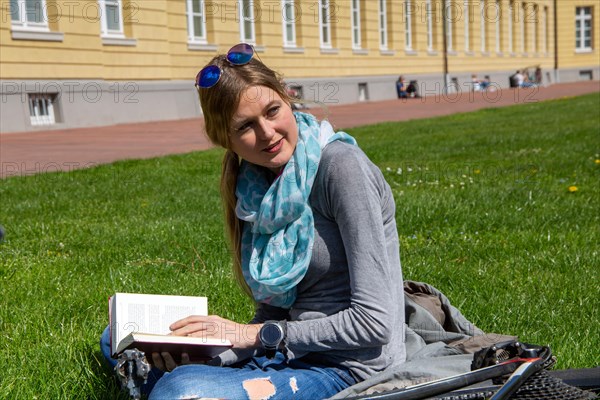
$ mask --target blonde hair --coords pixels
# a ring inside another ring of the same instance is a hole
[[[237,200],[235,192],[240,164],[240,160],[237,154],[232,151],[230,139],[232,117],[237,109],[242,95],[249,87],[260,86],[269,88],[276,92],[286,103],[291,104],[291,100],[288,95],[280,75],[266,66],[256,58],[252,58],[248,64],[242,65],[230,65],[224,54],[213,58],[207,65],[217,65],[221,70],[221,75],[217,84],[209,88],[198,88],[200,103],[202,108],[206,133],[212,143],[227,150],[223,158],[220,188],[224,210],[226,231],[233,257],[233,270],[235,278],[246,294],[252,297],[252,293],[243,276],[241,266],[241,245],[242,221],[237,218],[235,211]]]

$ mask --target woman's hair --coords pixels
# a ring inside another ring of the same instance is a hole
[[[202,108],[206,133],[213,144],[225,148],[226,152],[223,159],[220,189],[222,198],[227,236],[229,240],[233,256],[233,271],[238,282],[245,292],[252,298],[251,291],[243,276],[241,268],[241,239],[242,223],[235,214],[235,209],[237,202],[235,192],[240,163],[238,155],[231,150],[230,134],[232,118],[239,104],[241,97],[249,87],[260,86],[269,88],[276,92],[286,103],[290,104],[291,100],[288,95],[280,75],[266,66],[256,58],[252,58],[248,64],[242,65],[231,65],[227,60],[225,55],[220,55],[213,58],[207,65],[217,65],[221,70],[221,75],[217,84],[209,88],[198,88],[200,103]]]

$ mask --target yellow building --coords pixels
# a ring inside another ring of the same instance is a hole
[[[599,79],[600,6],[596,0],[223,0],[0,0],[0,60],[1,132],[8,132],[101,125],[129,122],[198,117],[200,110],[193,82],[198,69],[217,54],[226,52],[236,42],[252,43],[260,60],[283,74],[287,82],[299,91],[305,99],[333,104],[396,98],[395,82],[400,74],[418,82],[421,94],[430,95],[448,91],[473,90],[472,75],[488,76],[492,86],[506,87],[514,71],[526,69],[534,80],[533,70],[539,65],[543,84],[584,79]]]
[[[556,67],[560,75],[560,80],[564,81],[583,80],[591,79],[598,80],[599,76],[600,55],[599,51],[600,43],[600,2],[592,0],[557,0],[558,32],[557,36]]]

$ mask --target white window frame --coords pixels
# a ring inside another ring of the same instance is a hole
[[[47,9],[46,4],[46,0],[38,0],[37,4],[41,4],[41,21],[28,21],[28,14],[26,6],[26,0],[14,0],[10,2],[11,23],[12,27],[22,30],[42,31],[46,32],[49,31]],[[13,10],[13,4],[16,4],[17,9]],[[14,19],[16,13],[16,19]]]
[[[520,45],[521,53],[525,53],[526,51],[526,26],[525,22],[526,16],[526,3],[522,3],[521,7],[520,8],[521,14],[519,19],[520,25]]]
[[[580,53],[583,52],[589,52],[593,51],[593,36],[592,38],[593,29],[592,6],[582,6],[580,7],[576,7],[575,24],[575,51]],[[590,21],[590,27],[589,32],[590,46],[586,47],[585,44],[586,35],[585,24],[586,21]],[[589,10],[589,14],[586,14],[586,10]],[[579,33],[577,27],[577,26],[579,23]]]
[[[495,25],[495,33],[496,39],[495,37],[496,45],[496,53],[501,53],[502,51],[501,44],[502,46],[501,39],[501,27],[502,19],[501,4],[500,0],[496,0],[495,2],[497,13],[497,17]]]
[[[433,15],[432,0],[427,0],[426,5],[427,30],[427,48],[429,52],[435,51],[434,47],[433,26]]]
[[[49,125],[55,124],[55,115],[53,105],[53,96],[49,94],[32,93],[28,95],[28,102],[30,113],[30,122],[32,126]]]
[[[318,6],[319,8],[319,27],[320,47],[323,49],[331,49],[332,47],[331,29],[330,12],[330,4],[329,0],[319,0]]]
[[[255,28],[254,5],[254,0],[238,0],[239,14],[238,12],[240,27],[240,40],[245,43],[256,44]],[[250,22],[250,32],[246,32],[246,21]],[[243,2],[247,1],[249,7],[245,8]],[[249,15],[245,15],[245,11],[249,11]]]
[[[388,50],[388,40],[387,17],[387,9],[386,0],[379,0],[379,19],[378,17],[379,23],[379,42],[380,50]]]
[[[123,11],[122,0],[98,0],[99,5],[99,9],[101,28],[101,37],[124,38]],[[117,6],[119,14],[118,29],[108,29],[107,10],[107,5]]]
[[[543,23],[542,44],[542,48],[543,52],[547,54],[548,52],[548,8],[549,7],[545,6],[543,12],[542,19],[543,17]]]
[[[538,18],[538,9],[537,4],[533,4],[535,5],[532,5],[533,9],[533,18],[532,37],[532,43],[531,50],[532,48],[532,53],[537,53],[538,49],[538,31],[539,27]]]
[[[480,26],[481,33],[480,31],[481,41],[481,51],[482,53],[486,53],[488,51],[487,46],[487,42],[486,21],[485,12],[486,2],[485,0],[481,0],[480,3],[480,17],[481,21]]]
[[[453,22],[450,13],[451,8],[452,0],[444,0],[444,4],[445,10],[444,14],[446,18],[446,30],[447,50],[449,51],[453,51]]]
[[[351,31],[352,39],[352,48],[355,50],[360,50],[362,47],[361,22],[361,17],[360,0],[350,0],[351,4],[351,25],[352,33]]]
[[[295,7],[294,0],[281,0],[282,14],[282,21],[283,39],[283,43],[284,47],[297,47],[296,38],[296,22]],[[287,10],[291,10],[291,18],[288,18],[288,14]],[[291,32],[291,37],[288,37],[288,27]]]
[[[470,30],[471,26],[470,15],[470,7],[469,0],[464,0],[464,36],[465,52],[470,52],[471,50]]]
[[[513,53],[514,51],[513,41],[514,31],[514,0],[510,0],[508,4],[508,22],[507,20],[508,26],[508,49],[509,53]]]
[[[405,20],[405,48],[408,52],[413,50],[412,44],[413,42],[412,33],[412,5],[411,0],[405,0],[404,4]]]
[[[188,36],[189,42],[194,43],[207,44],[206,18],[205,11],[205,0],[186,0],[187,8]],[[197,32],[195,30],[194,18],[200,17],[202,27],[203,35],[197,35]],[[200,12],[194,12],[194,8],[193,6],[195,2],[199,4]]]

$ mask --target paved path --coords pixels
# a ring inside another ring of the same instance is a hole
[[[202,132],[202,118],[181,120],[128,124],[102,127],[0,134],[0,178],[55,171],[66,171],[129,158],[148,158],[207,149],[212,146]],[[521,104],[584,94],[600,91],[600,80],[551,85],[547,87],[524,89],[506,89],[490,93],[460,93],[449,95],[430,95],[419,99],[391,100],[344,105],[329,105],[329,119],[336,128],[340,129],[388,121],[401,121],[473,111],[484,108]],[[320,109],[315,108],[310,111],[319,117],[324,115]]]

